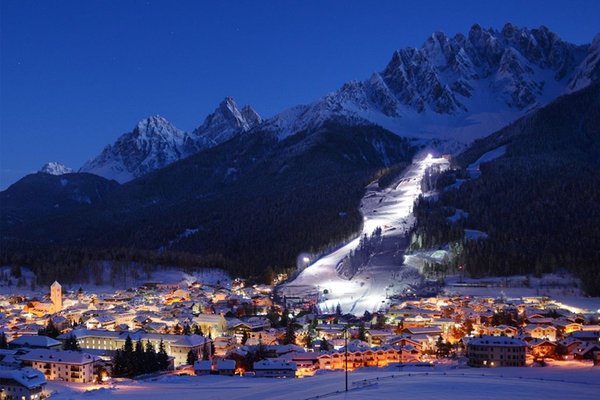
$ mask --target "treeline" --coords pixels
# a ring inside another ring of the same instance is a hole
[[[123,348],[116,350],[113,360],[112,377],[126,377],[131,378],[135,376],[150,373],[167,370],[169,367],[169,359],[163,341],[160,341],[158,351],[154,347],[150,341],[146,341],[145,347],[139,339],[134,345],[130,336],[128,335],[125,341]]]
[[[26,224],[6,226],[17,239],[12,240],[2,237],[2,263],[30,265],[45,283],[54,279],[76,280],[86,272],[93,278],[98,275],[96,264],[101,261],[134,262],[142,267],[147,264],[198,267],[222,267],[235,276],[249,277],[258,280],[268,280],[277,272],[296,269],[296,257],[303,252],[317,254],[322,250],[349,239],[362,229],[362,218],[358,209],[366,186],[376,178],[382,178],[403,168],[412,157],[415,150],[408,141],[375,126],[348,126],[330,122],[314,131],[300,133],[278,142],[269,132],[245,135],[201,154],[194,156],[121,186],[105,201],[68,214],[30,221]],[[195,232],[190,235],[182,234],[191,229]]]
[[[336,267],[338,274],[348,279],[350,279],[363,268],[367,265],[369,260],[377,251],[380,247],[382,242],[382,227],[377,227],[369,237],[366,233],[360,238],[358,246],[347,255]]]
[[[128,280],[147,277],[150,281],[153,272],[164,267],[176,266],[188,272],[192,272],[201,268],[219,268],[228,269],[230,262],[218,255],[211,255],[205,256],[173,251],[166,252],[129,248],[96,249],[87,247],[53,246],[43,244],[35,245],[19,242],[5,243],[0,250],[0,264],[12,266],[11,270],[20,270],[19,266],[28,266],[35,275],[36,279],[32,284],[43,285],[51,284],[54,280],[58,280],[65,284],[82,284],[89,283],[100,285],[126,286]]]

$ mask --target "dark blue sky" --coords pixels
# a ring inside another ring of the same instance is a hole
[[[521,26],[535,27],[544,24],[568,41],[587,44],[600,29],[600,1],[501,1],[494,5],[487,1],[244,1],[41,1],[1,0],[0,51],[0,190],[48,161],[60,161],[76,169],[145,116],[159,113],[183,130],[192,130],[227,94],[235,97],[239,105],[250,104],[263,116],[270,116],[292,105],[309,102],[353,79],[364,79],[385,66],[395,49],[410,46],[419,47],[433,31],[440,30],[452,35],[458,32],[466,33],[473,23],[500,28],[507,20]]]

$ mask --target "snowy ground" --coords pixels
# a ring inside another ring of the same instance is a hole
[[[206,284],[217,284],[227,287],[231,285],[231,279],[226,271],[219,269],[200,269],[189,273],[175,267],[165,267],[151,271],[149,275],[142,272],[138,266],[133,265],[128,268],[139,270],[138,278],[134,278],[131,271],[127,271],[125,280],[117,279],[114,286],[110,284],[97,285],[92,283],[77,283],[69,284],[61,281],[64,291],[77,291],[80,287],[86,292],[100,294],[112,294],[119,289],[126,289],[132,287],[138,287],[148,282],[157,282],[165,284],[174,284],[181,283],[190,284],[196,281]],[[17,279],[9,278],[13,283],[8,286],[8,282],[0,279],[0,296],[5,295],[26,295],[31,296],[40,295],[44,295],[48,293],[50,287],[45,287],[37,286],[35,290],[31,290],[31,281],[35,279],[35,275],[28,267],[21,267],[22,274],[25,280],[25,285],[21,287],[17,286]],[[110,282],[110,263],[106,262],[104,266],[104,282]],[[8,276],[10,273],[10,266],[0,266],[0,277],[3,273]]]
[[[132,381],[101,388],[91,385],[51,382],[47,388],[55,393],[50,398],[55,400],[78,399],[130,399],[161,400],[167,397],[180,400],[204,398],[213,400],[296,399],[313,399],[320,398],[343,399],[391,399],[395,398],[412,399],[502,399],[506,398],[557,399],[596,399],[600,389],[600,368],[573,362],[551,363],[546,368],[505,368],[487,369],[457,368],[452,365],[432,367],[409,367],[363,368],[349,373],[349,393],[344,392],[344,371],[323,371],[312,377],[301,379],[205,376],[170,376],[151,381]]]
[[[283,287],[281,293],[290,296],[302,297],[309,294],[320,293],[320,309],[333,311],[339,303],[343,311],[361,315],[366,311],[377,311],[386,301],[387,296],[401,291],[414,282],[414,273],[411,280],[410,271],[400,266],[401,262],[395,261],[394,257],[402,253],[406,244],[406,235],[413,222],[412,210],[414,202],[421,193],[421,182],[427,167],[433,165],[448,166],[448,161],[443,158],[435,158],[428,155],[417,159],[412,164],[391,188],[381,190],[374,184],[369,186],[361,204],[361,210],[364,217],[363,234],[371,235],[377,226],[383,229],[384,250],[373,257],[367,267],[349,280],[339,277],[335,268],[342,259],[358,246],[359,238],[355,239],[337,250],[321,258],[301,272],[297,278]]]
[[[506,153],[507,147],[508,146],[504,145],[485,153],[478,159],[467,167],[467,171],[471,178],[477,178],[481,176],[480,168],[480,164],[491,161],[502,156]]]

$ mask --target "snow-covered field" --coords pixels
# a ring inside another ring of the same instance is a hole
[[[377,311],[386,301],[386,297],[413,283],[405,273],[406,268],[401,267],[399,263],[393,260],[394,256],[403,251],[406,235],[413,222],[412,209],[415,201],[421,193],[421,182],[427,168],[433,165],[448,166],[448,160],[427,155],[416,159],[391,188],[379,190],[376,184],[370,185],[362,201],[361,210],[364,217],[363,234],[371,235],[378,226],[383,229],[384,250],[381,254],[377,254],[370,260],[369,265],[350,280],[337,276],[336,267],[340,261],[359,245],[358,237],[330,254],[324,256],[302,271],[296,279],[283,287],[281,293],[290,296],[302,297],[310,293],[320,292],[320,309],[334,311],[339,303],[343,311],[361,315],[366,311]]]
[[[213,285],[218,284],[228,288],[231,283],[231,277],[223,270],[206,268],[191,272],[186,272],[176,267],[163,267],[152,270],[149,274],[145,274],[138,266],[132,264],[126,274],[119,274],[119,278],[115,280],[115,286],[110,284],[110,270],[111,266],[109,262],[105,262],[103,275],[105,284],[97,285],[93,283],[72,283],[61,282],[64,291],[77,291],[80,287],[86,292],[100,294],[112,294],[116,291],[133,287],[138,287],[148,282],[159,282],[165,284],[178,284],[189,285],[196,281]],[[27,267],[21,267],[21,271],[25,281],[25,285],[21,287],[17,286],[17,279],[11,278],[12,284],[8,285],[6,281],[0,280],[0,295],[26,295],[33,296],[48,293],[48,287],[37,286],[35,290],[31,290],[31,281],[35,279],[35,274]],[[10,275],[10,266],[0,266],[0,274]],[[136,278],[131,271],[135,269],[139,272]],[[125,281],[120,277],[126,276]]]
[[[312,377],[301,379],[289,379],[215,376],[168,376],[152,381],[133,381],[118,383],[111,387],[57,382],[50,382],[47,388],[55,393],[50,398],[55,400],[78,399],[109,399],[124,400],[133,399],[160,400],[167,398],[182,400],[203,398],[212,400],[299,399],[329,398],[334,399],[441,399],[503,399],[507,398],[552,399],[596,399],[600,390],[600,368],[585,364],[564,362],[544,368],[507,368],[487,369],[457,368],[453,366],[421,367],[409,367],[363,368],[349,373],[349,393],[344,392],[344,371],[323,371]]]

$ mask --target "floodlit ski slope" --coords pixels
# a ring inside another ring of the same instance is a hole
[[[402,286],[414,282],[407,282],[402,277],[399,263],[393,261],[393,257],[404,250],[406,234],[413,223],[412,209],[415,201],[421,193],[421,182],[427,167],[436,164],[447,167],[448,160],[427,155],[416,159],[391,188],[379,190],[376,183],[369,185],[361,203],[361,209],[364,219],[363,234],[370,235],[378,226],[383,229],[384,251],[374,257],[365,269],[349,280],[339,277],[335,268],[342,259],[358,246],[359,237],[333,252],[321,258],[301,272],[297,278],[282,289],[282,294],[301,297],[310,293],[320,292],[319,306],[322,311],[334,311],[339,303],[343,312],[361,315],[366,311],[372,312],[378,310],[385,303],[387,295],[399,290]]]

